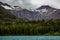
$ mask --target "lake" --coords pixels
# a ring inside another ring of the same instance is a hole
[[[0,36],[0,40],[60,40],[60,36]]]

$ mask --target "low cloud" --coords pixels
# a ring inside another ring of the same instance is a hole
[[[25,8],[29,8],[34,9],[41,6],[42,5],[49,5],[56,8],[60,8],[59,4],[60,6],[60,0],[0,0],[1,1],[7,3],[11,5],[15,5],[20,6]]]

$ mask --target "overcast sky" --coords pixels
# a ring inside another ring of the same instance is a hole
[[[26,8],[36,9],[37,8],[43,5],[49,5],[56,8],[60,9],[60,0],[0,0],[1,1],[7,3],[11,5],[15,5],[20,6]]]

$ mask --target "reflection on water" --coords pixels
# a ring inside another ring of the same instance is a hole
[[[0,40],[60,40],[60,36],[0,36]]]

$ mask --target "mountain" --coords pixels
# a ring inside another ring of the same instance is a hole
[[[19,6],[14,6],[14,10],[18,11],[23,10],[23,8]]]
[[[12,6],[6,3],[0,2],[0,6],[4,7],[3,8],[12,10],[14,8]]]
[[[0,2],[0,5],[11,7],[10,5],[6,3]]]
[[[60,9],[53,8],[47,5],[43,5],[45,6],[42,6],[37,9],[32,11],[32,10],[25,9],[17,11],[15,10],[10,11],[13,12],[11,13],[18,17],[21,18],[27,19],[30,20],[45,20],[49,19],[47,20],[54,19],[60,19]],[[38,11],[38,9],[39,9],[39,10]]]
[[[52,6],[47,5],[43,5],[40,7],[36,9],[38,10],[45,9],[49,10],[52,9],[56,9],[51,7]]]
[[[5,9],[10,12],[10,14],[14,15],[15,17],[20,18],[31,20],[45,20],[56,19],[60,19],[60,9],[54,8],[48,5],[42,5],[42,6],[38,8],[35,10],[31,10],[25,9],[21,7],[17,6],[12,7],[14,8],[11,7],[11,9]],[[12,5],[9,6],[9,5],[5,3],[1,3],[0,1],[0,4],[4,4],[9,7]]]

